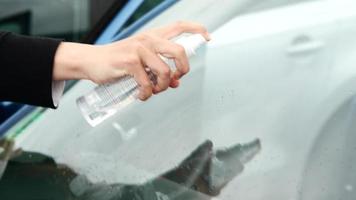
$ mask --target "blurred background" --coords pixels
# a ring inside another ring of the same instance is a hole
[[[62,38],[71,41],[79,41],[83,35],[89,31],[100,19],[103,15],[115,1],[118,2],[118,0],[74,0],[45,0],[47,1],[39,0],[2,0],[0,3],[0,29],[7,30],[23,34],[53,37]]]

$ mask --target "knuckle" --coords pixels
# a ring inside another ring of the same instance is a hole
[[[170,76],[171,72],[169,68],[167,67],[165,67],[161,69],[160,74],[163,79],[168,79]]]
[[[190,69],[188,66],[187,66],[183,67],[184,68],[180,71],[184,74],[185,74],[189,73]]]
[[[136,40],[136,41],[132,43],[133,47],[136,52],[141,51],[144,47],[144,41],[142,40]]]
[[[151,91],[152,89],[152,85],[150,81],[145,79],[146,80],[141,81],[140,85],[144,91]]]
[[[135,39],[137,42],[141,42],[145,40],[145,34],[143,33],[136,35]]]
[[[140,65],[140,60],[137,56],[133,56],[133,55],[131,56],[126,56],[125,61],[124,61],[126,65],[131,66],[135,66]]]
[[[202,32],[207,32],[207,30],[204,26],[200,24],[197,24],[195,25],[198,30]]]
[[[152,87],[150,82],[149,81],[145,81],[141,83],[140,86],[141,87],[140,92],[139,98],[144,101],[148,99],[148,98],[152,96]]]
[[[183,56],[185,55],[185,51],[184,47],[180,45],[176,45],[176,51],[178,55]]]
[[[200,27],[202,28],[202,30],[205,34],[209,34],[209,32],[204,26]]]
[[[141,44],[143,44],[150,40],[151,40],[151,35],[147,33],[142,33],[140,34],[136,37],[138,42]]]
[[[141,101],[146,101],[149,97],[148,98],[145,94],[141,94],[139,98]]]
[[[140,99],[144,101],[145,101],[151,97],[152,96],[152,92],[147,91],[143,91],[141,95],[140,94]]]
[[[174,25],[175,25],[176,28],[180,28],[184,27],[185,23],[183,20],[179,20],[177,21],[176,21]]]
[[[159,84],[161,85],[157,85],[158,91],[158,92],[162,92],[168,89],[168,84]]]
[[[141,84],[141,85],[143,89],[147,90],[151,89],[151,83],[150,83],[147,81],[146,81]]]

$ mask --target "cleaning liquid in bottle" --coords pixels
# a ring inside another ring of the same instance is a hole
[[[139,85],[132,76],[128,75],[118,79],[118,81],[97,86],[93,90],[77,99],[77,104],[82,114],[88,123],[93,127],[99,124],[108,118],[116,113],[121,109],[125,107],[136,100],[139,92]],[[180,37],[174,42],[182,46],[185,50],[188,57],[192,56],[199,47],[206,42],[205,38],[199,34],[193,34],[189,35]],[[173,60],[161,56],[162,60],[170,67],[173,72],[176,69]],[[147,73],[152,83],[156,84],[156,75],[152,71],[148,70]]]

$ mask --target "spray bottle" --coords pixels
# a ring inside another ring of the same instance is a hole
[[[97,86],[93,90],[77,99],[77,104],[82,114],[88,123],[93,127],[99,124],[122,109],[136,100],[139,92],[139,86],[132,76],[127,75],[119,79],[118,81]],[[195,52],[200,46],[206,42],[205,38],[199,34],[193,34],[189,35],[184,35],[180,37],[176,40],[174,42],[182,46],[183,46],[188,57],[195,55]],[[164,62],[166,62],[173,72],[176,68],[173,60],[160,56]],[[156,76],[153,72],[148,70],[147,72],[148,76],[153,83],[157,82],[156,81]]]

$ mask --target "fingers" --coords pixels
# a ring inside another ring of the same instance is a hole
[[[170,39],[175,37],[183,33],[194,33],[201,34],[208,42],[211,38],[210,39],[210,35],[206,28],[202,25],[198,23],[185,21],[178,21],[170,25],[157,29],[156,30],[157,33],[161,35],[160,36],[166,39]]]
[[[176,68],[175,74],[175,78],[178,79],[189,72],[190,68],[188,58],[186,53],[184,47],[169,40],[150,35],[145,35],[146,38],[142,40],[148,45],[144,45],[147,47],[156,55],[154,57],[156,58],[158,54],[163,56],[164,57],[160,57],[166,61],[164,62],[168,62],[172,67],[174,65]],[[150,66],[154,71],[156,66]],[[161,65],[157,65],[157,67],[161,67]],[[157,72],[160,69],[156,69]],[[165,63],[164,64],[168,67]],[[172,61],[173,59],[174,63]]]
[[[180,83],[179,80],[178,80],[174,78],[171,79],[170,87],[173,88],[178,88]]]
[[[171,71],[168,65],[161,59],[159,57],[155,52],[147,48],[141,48],[140,51],[140,55],[145,66],[146,66],[151,69],[156,76],[156,85],[153,85],[153,93],[158,93],[164,91],[169,87],[171,80]]]
[[[144,101],[148,99],[152,94],[152,93],[156,94],[160,92],[165,91],[169,87],[175,88],[179,86],[178,76],[173,76],[170,68],[161,58],[158,54],[163,54],[168,57],[173,59],[177,67],[177,71],[179,71],[179,77],[189,71],[189,66],[188,59],[186,55],[183,47],[167,40],[164,40],[159,38],[155,38],[151,36],[145,35],[144,38],[140,38],[140,42],[136,42],[136,47],[138,56],[141,60],[131,59],[137,61],[133,62],[129,62],[131,66],[130,74],[134,75],[135,79],[140,86],[140,92],[138,98]],[[152,77],[152,73],[153,73],[155,77]]]
[[[134,78],[137,83],[138,83],[139,87],[139,91],[138,98],[143,101],[144,101],[151,97],[152,95],[152,83],[144,69],[144,65],[139,59],[136,60],[139,60],[136,64],[131,67],[130,68],[130,73]]]
[[[168,40],[157,38],[155,42],[155,51],[160,54],[167,58],[175,60],[174,61],[174,62],[176,69],[175,74],[175,78],[178,79],[189,72],[190,68],[190,66],[188,58],[184,48],[182,46]]]
[[[166,39],[162,39],[156,36],[151,35],[147,34],[144,34],[138,37],[142,44],[141,52],[141,56],[145,60],[143,61],[157,76],[158,84],[154,88],[154,93],[157,93],[166,90],[168,86],[178,87],[179,83],[175,80],[171,86],[171,79],[173,78],[170,67],[165,63],[167,62],[171,65],[175,65],[176,69],[173,77],[177,80],[189,72],[190,68],[188,58],[186,54],[185,50],[182,46],[175,43]],[[164,55],[162,57],[157,55]],[[165,58],[165,61],[161,60]]]
[[[169,87],[175,88],[179,86],[179,79],[190,71],[190,66],[185,50],[182,46],[171,41],[169,39],[173,38],[183,33],[193,33],[200,34],[207,40],[211,40],[208,31],[201,25],[197,23],[180,21],[170,25],[147,32],[133,37],[126,41],[129,48],[123,49],[123,52],[127,52],[128,55],[134,54],[135,59],[138,63],[127,62],[126,69],[130,69],[129,72],[135,79],[140,86],[140,92],[138,98],[142,100],[147,100],[153,93],[156,94],[165,90]],[[174,62],[176,69],[174,73],[172,73],[170,68],[166,62]],[[148,67],[152,71],[145,71]],[[161,55],[168,59],[166,61]]]

